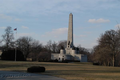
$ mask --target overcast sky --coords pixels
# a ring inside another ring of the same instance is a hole
[[[50,40],[58,42],[58,41],[63,40],[67,40],[67,35],[69,15],[71,13],[73,14],[73,18],[74,38],[74,42],[75,46],[80,45],[83,47],[87,48],[91,48],[96,45],[97,45],[97,41],[101,34],[105,32],[107,30],[113,29],[115,30],[118,28],[116,27],[120,22],[120,0],[0,0],[0,36],[5,33],[4,32],[4,31],[7,26],[11,26],[13,29],[16,28],[17,28],[18,35],[17,38],[21,37],[22,36],[30,36],[44,44],[45,44]],[[2,37],[0,37],[0,39],[2,39]]]

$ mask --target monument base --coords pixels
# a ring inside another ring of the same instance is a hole
[[[83,54],[79,54],[75,53],[78,52],[76,50],[68,49],[66,48],[65,50],[61,49],[60,52],[61,53],[52,53],[51,56],[52,61],[53,60],[57,60],[61,62],[64,61],[76,61],[83,62],[87,62],[87,56]]]

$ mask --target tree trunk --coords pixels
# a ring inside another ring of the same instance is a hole
[[[113,54],[113,68],[114,66],[114,52]]]
[[[108,60],[108,66],[110,66],[110,62]]]

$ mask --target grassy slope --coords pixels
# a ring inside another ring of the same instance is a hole
[[[39,73],[41,74],[45,74],[59,77],[64,78],[68,80],[120,80],[120,67],[114,67],[98,66],[93,66],[92,64],[88,63],[58,63],[42,62],[22,62],[6,61],[0,61],[0,70],[11,71],[19,71],[26,72],[27,68],[31,66],[45,66],[46,68],[46,72],[44,73]]]

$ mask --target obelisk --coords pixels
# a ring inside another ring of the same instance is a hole
[[[71,12],[69,15],[69,21],[68,34],[67,47],[67,49],[73,48],[73,14]]]

